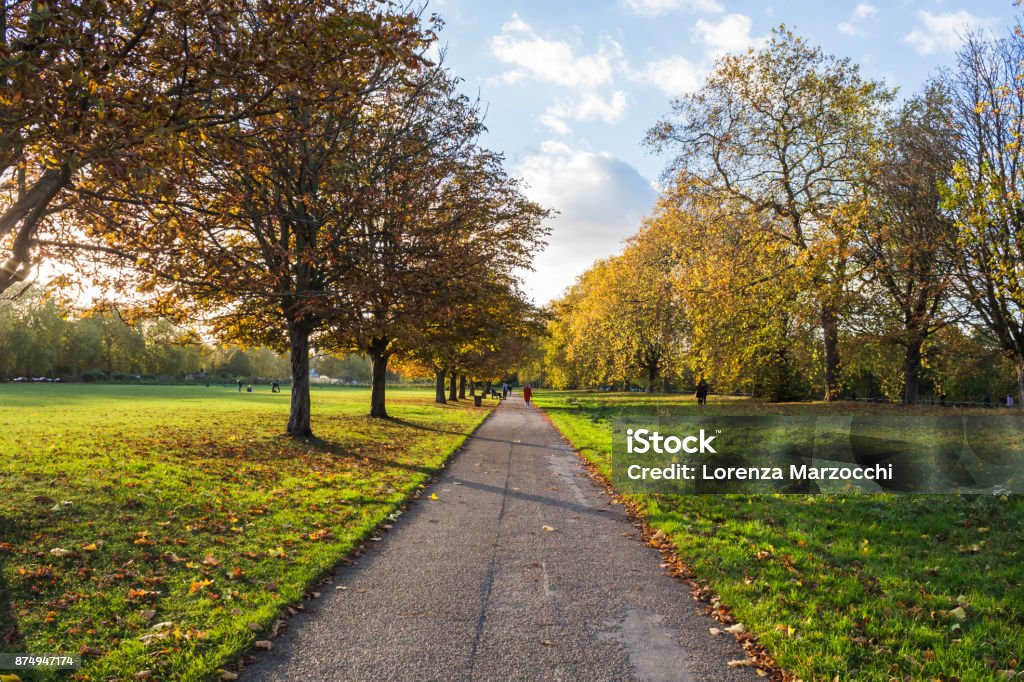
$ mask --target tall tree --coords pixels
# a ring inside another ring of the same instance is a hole
[[[252,26],[278,33],[282,40],[264,55],[268,69],[232,68],[219,75],[221,89],[244,102],[259,96],[266,105],[217,128],[186,131],[180,135],[181,151],[174,164],[159,167],[129,194],[112,184],[99,201],[85,205],[80,214],[92,237],[131,260],[133,275],[157,313],[177,312],[207,321],[223,339],[265,343],[290,351],[292,388],[288,435],[312,436],[309,382],[310,337],[324,329],[328,319],[352,315],[346,279],[352,270],[356,221],[368,197],[357,189],[363,148],[372,141],[374,124],[389,112],[379,106],[384,92],[405,82],[426,63],[422,55],[434,35],[414,14],[395,10],[390,2],[329,0],[318,3],[263,6],[248,20]]]
[[[977,34],[969,35],[958,54],[958,66],[946,79],[953,102],[953,126],[959,142],[958,157],[944,205],[954,214],[958,231],[959,256],[956,261],[958,280],[979,322],[988,328],[1016,367],[1020,402],[1024,403],[1024,208],[1024,151],[1020,142],[1024,136],[1024,92],[1020,89],[1024,74],[1024,37],[1019,26],[1011,35],[1001,39],[987,39]]]
[[[836,212],[857,196],[872,148],[874,123],[893,95],[879,83],[863,79],[855,63],[826,54],[780,26],[764,47],[738,56],[721,57],[702,88],[673,102],[671,114],[649,130],[645,141],[653,149],[676,155],[667,172],[670,177],[683,170],[752,212],[771,216],[753,222],[803,254],[801,267],[813,271],[824,352],[824,391],[826,399],[838,399],[841,385],[838,339],[843,288],[847,279],[848,227]]]
[[[339,345],[368,354],[372,361],[371,416],[386,417],[385,380],[389,358],[397,352],[411,352],[424,341],[424,331],[443,321],[454,326],[480,303],[481,284],[494,277],[513,281],[516,268],[528,267],[546,232],[540,223],[548,213],[522,195],[518,183],[504,172],[501,157],[477,146],[482,124],[475,103],[456,93],[457,81],[439,67],[428,71],[405,87],[388,94],[394,98],[385,109],[393,113],[374,127],[375,141],[368,147],[358,189],[365,195],[352,239],[353,266],[345,282],[353,309],[351,318],[334,320],[331,332]]]
[[[908,101],[899,113],[889,120],[882,134],[883,141],[866,190],[869,194],[866,211],[852,220],[857,226],[855,257],[862,266],[870,299],[877,290],[882,315],[870,314],[871,327],[880,328],[884,337],[903,348],[903,401],[910,405],[917,401],[919,380],[922,367],[922,346],[929,337],[948,322],[956,235],[952,220],[942,208],[941,186],[950,176],[954,155],[952,143],[954,137],[947,97],[942,86],[935,84],[919,96]]]

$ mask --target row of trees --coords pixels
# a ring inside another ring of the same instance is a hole
[[[115,312],[93,312],[81,315],[68,311],[52,299],[27,294],[14,300],[0,301],[0,382],[20,376],[60,378],[74,380],[97,380],[138,375],[180,380],[186,374],[204,373],[221,378],[275,378],[289,375],[288,361],[268,348],[215,347],[203,343],[192,330],[182,328],[162,319],[140,321],[133,325],[126,324]],[[358,374],[352,359],[323,358],[323,371],[330,370],[339,378],[343,369],[353,375]]]
[[[1,87],[7,107],[1,121],[9,202],[0,220],[0,238],[13,254],[0,275],[0,292],[41,258],[63,260],[122,298],[134,291],[140,313],[202,325],[222,340],[259,344],[289,352],[293,396],[287,433],[310,437],[309,349],[363,352],[373,360],[371,415],[386,418],[384,383],[390,358],[414,359],[441,372],[485,371],[508,335],[535,317],[512,276],[543,243],[545,210],[526,199],[498,155],[478,145],[483,125],[477,103],[458,93],[458,79],[428,58],[441,22],[385,0],[150,0],[119,0],[54,5],[34,1],[6,3]]]
[[[558,385],[596,385],[643,375],[652,387],[656,376],[706,375],[724,388],[756,391],[780,400],[816,393],[831,401],[858,388],[915,403],[924,377],[938,394],[967,385],[964,370],[981,361],[976,397],[1010,388],[1005,368],[1016,374],[1017,391],[1024,401],[1024,254],[1020,237],[1024,219],[1021,135],[1024,130],[1024,39],[1019,29],[1003,39],[968,34],[955,67],[898,107],[885,84],[864,79],[855,63],[829,55],[780,27],[762,49],[721,59],[701,89],[673,102],[671,113],[647,133],[648,147],[671,156],[659,205],[621,255],[596,265],[555,305],[546,363],[549,380]]]

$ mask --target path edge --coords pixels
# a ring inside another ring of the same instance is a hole
[[[584,456],[554,422],[548,413],[540,407],[535,407],[575,455],[591,479],[607,493],[613,502],[622,506],[631,524],[640,531],[640,541],[661,553],[666,573],[688,587],[695,602],[703,606],[704,614],[727,627],[737,622],[729,606],[721,604],[716,609],[710,603],[715,590],[708,584],[701,584],[698,574],[682,559],[678,548],[664,532],[651,526],[638,500],[619,493],[593,463]],[[767,675],[764,679],[774,682],[801,682],[801,679],[783,670],[760,642],[756,635],[749,632],[733,635],[747,654],[748,658],[755,662],[757,670]]]

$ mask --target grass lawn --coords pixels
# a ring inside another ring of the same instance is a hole
[[[637,498],[651,526],[667,534],[688,566],[748,630],[753,632],[785,671],[805,680],[1006,680],[1012,671],[1024,671],[1024,500],[1019,496],[992,498],[918,495],[914,496],[694,495]],[[698,409],[692,397],[633,394],[600,394],[538,391],[533,399],[583,455],[609,477],[612,417],[656,409],[661,414],[695,414]],[[745,400],[718,399],[705,413],[729,415],[881,413],[885,414],[953,414],[949,408],[907,409],[885,406],[824,405],[764,405]]]
[[[368,418],[369,390],[327,388],[313,389],[314,431],[323,444],[302,444],[281,436],[287,417],[289,394],[239,393],[234,388],[0,384],[0,652],[84,653],[85,662],[75,679],[92,680],[146,678],[166,680],[217,679],[217,670],[261,638],[285,605],[299,601],[312,583],[383,522],[442,464],[491,410],[466,405],[434,406],[432,390],[389,390],[390,422]],[[69,677],[70,673],[19,673],[23,680]]]

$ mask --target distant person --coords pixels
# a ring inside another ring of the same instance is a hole
[[[696,396],[698,405],[705,405],[707,402],[707,396],[709,391],[709,387],[705,379],[701,378],[696,388],[695,395]]]
[[[280,393],[280,386],[278,382],[274,381],[271,385],[271,389],[272,393]]]
[[[253,392],[253,388],[251,384],[247,386],[247,393],[251,393]]]
[[[1012,394],[1007,394],[1006,399],[1006,406],[1009,407],[1013,407],[1015,404],[1014,398],[1013,398]]]
[[[237,384],[238,392],[242,392],[243,383],[241,379],[237,379]]]
[[[531,387],[528,383],[523,389],[523,397],[526,407],[531,407],[532,391]]]
[[[506,381],[502,386],[502,400],[507,399],[508,396],[510,392],[510,387],[509,385]]]

